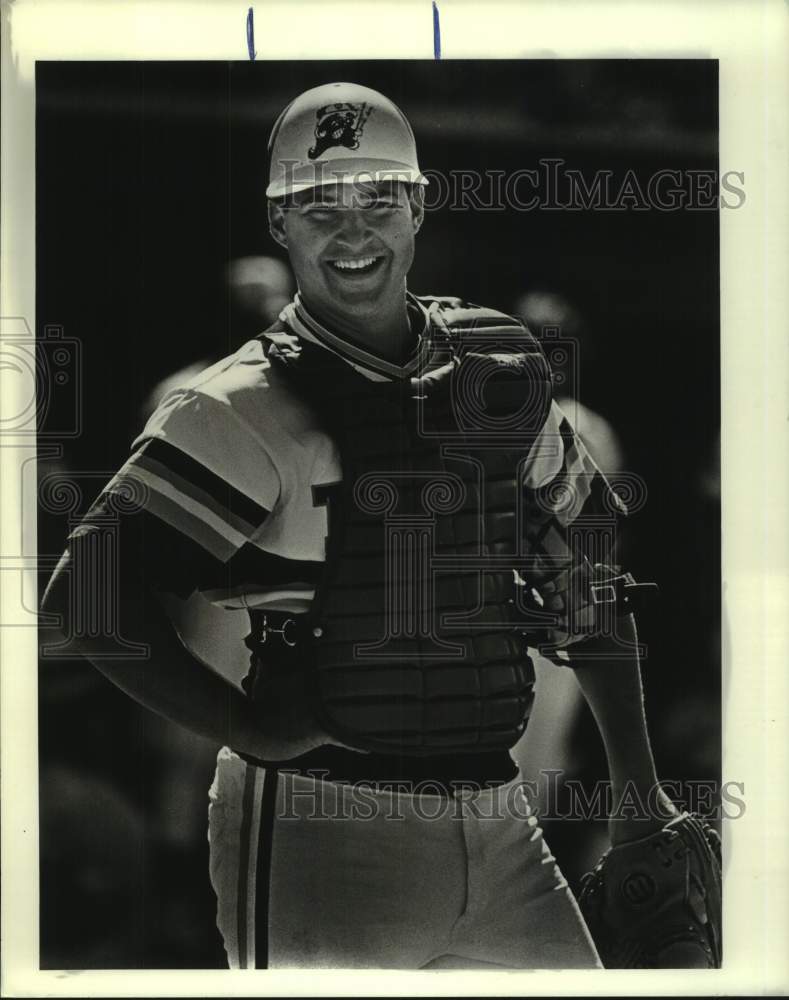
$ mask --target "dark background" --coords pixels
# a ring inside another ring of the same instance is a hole
[[[62,458],[45,468],[112,475],[141,425],[140,406],[158,380],[194,361],[224,356],[241,342],[222,275],[228,259],[254,253],[286,259],[267,233],[264,195],[268,130],[284,104],[306,88],[342,78],[380,89],[402,107],[413,125],[425,171],[535,169],[540,158],[559,157],[590,180],[596,170],[610,170],[620,181],[631,167],[644,186],[656,170],[717,170],[717,64],[710,60],[614,60],[606,61],[443,61],[308,63],[38,63],[37,73],[37,332],[54,323],[81,344],[81,433],[62,440]],[[719,426],[719,268],[717,211],[451,211],[428,212],[408,286],[417,293],[453,294],[511,312],[524,292],[549,291],[566,297],[582,318],[579,399],[609,421],[619,437],[627,468],[645,479],[650,497],[627,531],[628,569],[661,585],[661,603],[639,620],[649,651],[643,670],[658,771],[670,779],[719,780],[720,751],[718,430]],[[142,711],[84,663],[63,661],[40,664],[42,967],[223,967],[207,873],[206,798],[216,749]],[[604,776],[599,740],[584,713],[574,728],[576,775]],[[571,881],[587,862],[579,824],[569,831],[546,832]],[[50,555],[63,549],[67,518],[42,509],[39,519],[40,553]],[[49,414],[40,428],[58,442],[57,418]]]

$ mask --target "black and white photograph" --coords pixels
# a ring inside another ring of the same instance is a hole
[[[749,204],[749,176],[721,154],[721,63],[715,56],[447,58],[438,5],[431,5],[433,59],[256,59],[253,7],[246,16],[248,55],[232,59],[37,59],[34,80],[34,317],[3,314],[3,372],[34,369],[35,398],[4,421],[3,443],[20,449],[24,512],[35,521],[35,665],[38,969],[43,970],[297,970],[319,977],[328,971],[725,970],[728,837],[752,806],[744,776],[723,763],[730,699],[722,541],[722,224]]]

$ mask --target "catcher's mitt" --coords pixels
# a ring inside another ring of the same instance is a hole
[[[583,877],[578,902],[605,968],[719,968],[721,961],[721,844],[717,832],[697,815],[682,813],[653,835],[608,849],[593,870]]]

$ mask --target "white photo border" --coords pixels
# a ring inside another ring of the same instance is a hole
[[[789,349],[787,303],[787,71],[785,47],[789,10],[780,0],[601,2],[471,2],[439,0],[442,58],[717,58],[720,70],[720,170],[744,173],[745,205],[721,214],[723,645],[724,735],[723,779],[745,783],[746,814],[725,828],[725,959],[722,971],[437,973],[316,972],[144,971],[38,971],[38,893],[36,629],[17,619],[22,588],[24,607],[36,608],[35,573],[22,556],[36,551],[35,538],[20,539],[20,467],[35,447],[0,446],[2,501],[1,609],[0,628],[2,768],[2,994],[8,996],[521,995],[740,995],[789,991],[789,813],[786,792],[788,750],[787,617],[787,489]],[[2,6],[2,167],[0,320],[21,318],[35,331],[35,60],[231,60],[248,58],[246,23],[249,5],[232,2],[72,2],[68,0],[10,0]],[[256,59],[431,58],[435,50],[431,0],[313,2],[268,0],[254,10]],[[680,321],[674,337],[693,337]]]

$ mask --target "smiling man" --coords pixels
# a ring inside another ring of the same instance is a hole
[[[423,184],[412,128],[400,110],[382,94],[353,84],[329,84],[298,96],[279,116],[270,139],[269,219],[271,235],[288,253],[299,291],[271,328],[163,399],[134,446],[133,454],[74,533],[45,601],[68,621],[90,612],[105,585],[92,557],[92,540],[108,512],[120,520],[120,603],[124,638],[150,646],[148,662],[108,660],[83,628],[80,647],[96,666],[139,702],[221,745],[210,801],[211,878],[218,898],[218,921],[231,967],[554,968],[599,966],[595,945],[529,807],[510,751],[525,730],[533,699],[534,673],[528,649],[537,646],[561,668],[572,667],[600,726],[610,765],[615,802],[628,792],[651,806],[648,817],[610,819],[612,840],[627,847],[653,834],[682,819],[658,785],[646,730],[632,614],[639,586],[597,563],[602,550],[579,551],[572,530],[622,514],[622,506],[551,397],[551,376],[538,344],[518,319],[450,297],[415,297],[406,285],[423,216]],[[232,613],[249,616],[250,669],[240,690],[198,661],[182,644],[157,598],[196,592]],[[651,899],[652,872],[641,872],[633,883],[638,916],[669,907],[668,931],[638,960],[660,964],[714,964],[718,940],[681,892],[690,883],[685,862],[668,860],[677,884]],[[69,573],[90,597],[85,609],[75,609]]]
[[[366,181],[360,178],[354,183],[331,183],[296,193],[280,202],[270,201],[270,227],[273,238],[288,250],[295,273],[299,276],[299,293],[304,305],[334,328],[342,331],[347,339],[381,357],[397,360],[414,339],[407,312],[406,276],[412,264],[415,246],[414,238],[424,219],[420,196],[411,190],[411,185],[390,180]]]

